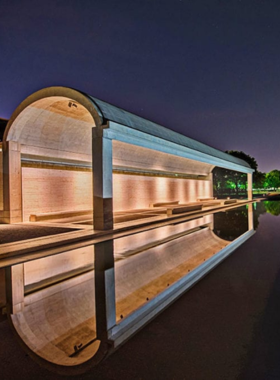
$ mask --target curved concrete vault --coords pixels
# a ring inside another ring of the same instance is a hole
[[[247,173],[251,179],[252,169],[243,161],[181,135],[163,127],[78,91],[63,87],[51,87],[36,92],[24,100],[14,112],[6,128],[3,141],[3,209],[0,213],[0,221],[6,223],[26,221],[34,214],[46,214],[89,211],[93,210],[94,229],[111,229],[113,225],[113,211],[146,208],[152,203],[162,201],[178,201],[185,203],[196,201],[197,198],[212,196],[212,168],[218,166]]]

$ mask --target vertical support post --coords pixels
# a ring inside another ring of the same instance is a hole
[[[6,290],[7,306],[7,310],[9,314],[15,314],[23,310],[24,306],[24,264],[19,264],[6,268]]]
[[[104,340],[108,339],[108,332],[116,323],[116,315],[115,292],[114,256],[113,239],[105,242],[95,244],[94,248],[95,250],[95,289],[96,311],[96,321],[97,339]]]
[[[248,230],[250,231],[254,229],[254,225],[253,212],[253,205],[251,202],[248,206]]]
[[[213,175],[212,171],[209,175],[210,186],[210,190],[209,195],[211,197],[213,197],[214,192],[213,185]]]
[[[1,223],[13,223],[22,222],[22,180],[21,163],[21,159],[20,144],[16,142],[12,141],[7,141],[3,143],[3,208],[4,210],[2,214]]]
[[[253,184],[253,174],[251,173],[247,173],[247,192],[248,200],[252,200],[253,196],[252,192]]]
[[[112,173],[112,140],[104,136],[104,130],[99,127],[94,127],[92,130],[92,153],[93,175],[93,194],[94,198],[93,202],[94,208],[94,229],[99,230],[107,230],[113,228],[113,204]]]

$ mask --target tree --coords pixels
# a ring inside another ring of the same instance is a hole
[[[271,171],[266,175],[266,181],[268,185],[268,187],[272,187],[275,190],[280,187],[280,171],[276,169]]]
[[[271,215],[278,216],[280,213],[280,202],[278,201],[266,201],[262,202],[265,206],[266,212],[270,213]]]
[[[242,195],[239,193],[246,193],[246,187],[247,175],[239,172],[227,169],[216,167],[213,171],[213,180],[214,196],[220,197],[221,196],[228,196],[233,195],[238,196]],[[246,194],[241,194],[244,195]]]
[[[253,176],[254,188],[261,189],[265,188],[266,186],[266,173],[261,172],[257,171],[255,172],[254,172]]]
[[[255,158],[247,154],[246,154],[242,151],[236,151],[230,150],[232,151],[226,151],[226,153],[241,159],[248,163],[252,169],[256,170],[253,174],[253,175],[254,188],[263,188],[265,187],[266,177],[266,173],[261,172],[257,170],[258,168],[258,164]],[[246,182],[245,176],[243,176],[241,182]]]
[[[247,174],[227,169],[224,169],[216,167],[213,171],[213,178],[214,192],[215,196],[230,195],[233,191],[237,197],[241,195],[240,193],[246,194],[247,180]],[[253,178],[255,178],[257,184],[263,184],[264,180],[264,174],[257,171],[258,166],[257,162],[255,158],[248,155],[242,151],[238,151],[230,150],[231,151],[226,151],[226,153],[243,160],[249,164],[251,168],[255,170]]]
[[[225,152],[233,156],[241,159],[248,163],[253,170],[257,171],[258,166],[257,162],[255,158],[250,156],[251,155],[246,154],[242,151],[240,151],[230,150]]]

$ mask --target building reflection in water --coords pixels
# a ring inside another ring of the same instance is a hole
[[[8,305],[10,320],[20,339],[33,357],[57,372],[73,374],[82,372],[99,362],[109,352],[121,344],[158,313],[198,281],[254,233],[252,203],[246,208],[242,208],[172,224],[119,238],[105,241],[92,245],[71,249],[66,252],[18,264],[6,269]]]

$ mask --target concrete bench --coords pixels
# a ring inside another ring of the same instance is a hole
[[[202,204],[200,203],[195,203],[191,204],[187,204],[178,206],[170,207],[167,208],[167,215],[170,216],[176,214],[185,213],[191,211],[201,210],[202,208]]]
[[[51,212],[47,213],[31,214],[28,221],[32,222],[43,221],[47,220],[56,219],[60,219],[72,217],[81,216],[92,216],[93,212],[93,210],[81,210],[77,211],[71,211]]]
[[[237,200],[235,199],[216,199],[218,200],[208,201],[202,201],[203,207],[216,206],[220,205],[233,204],[237,202]]]
[[[222,204],[224,202],[221,200],[212,200],[207,201],[201,201],[201,202],[204,207],[215,206]]]
[[[178,205],[179,203],[179,201],[169,201],[165,202],[161,202],[153,203],[148,206],[152,207],[163,207],[171,205]]]
[[[225,201],[224,199],[224,204],[230,204],[235,203],[238,201],[235,199],[226,199]]]

